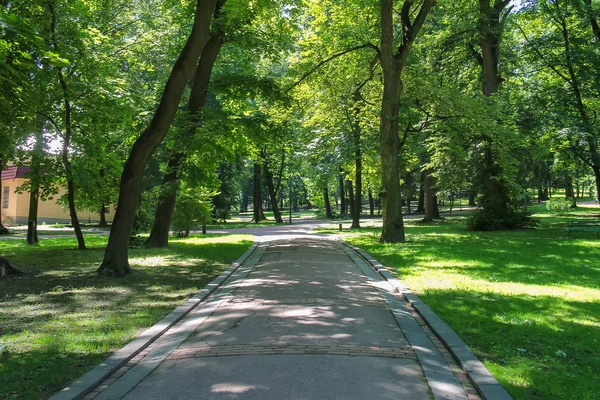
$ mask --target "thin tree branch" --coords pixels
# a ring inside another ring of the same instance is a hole
[[[287,92],[294,88],[315,72],[321,67],[327,63],[335,59],[352,52],[362,49],[369,48],[374,49],[380,56],[380,51],[378,47],[372,44],[368,43],[367,44],[359,45],[332,55],[320,62],[315,66],[308,71],[297,81],[289,87],[286,91]]]
[[[543,63],[560,77],[572,86],[572,81],[567,77],[560,72],[557,68],[549,63],[544,56],[540,51],[529,39],[525,32],[519,24],[516,24],[517,27],[522,34],[525,39],[527,43],[534,51],[542,61]]]

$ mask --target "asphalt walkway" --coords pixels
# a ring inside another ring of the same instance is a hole
[[[443,357],[402,302],[354,251],[344,246],[338,241],[312,237],[262,242],[253,254],[218,290],[131,362],[83,398],[110,399],[406,399],[467,399],[467,394]]]

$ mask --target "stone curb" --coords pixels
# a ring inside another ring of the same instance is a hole
[[[89,393],[104,380],[115,372],[178,322],[194,308],[203,301],[226,281],[251,255],[261,242],[255,241],[246,252],[235,261],[221,274],[183,304],[176,308],[159,322],[142,333],[107,359],[53,396],[48,400],[77,400]]]
[[[475,355],[464,341],[436,314],[422,301],[405,286],[401,281],[396,278],[378,261],[361,249],[342,241],[343,244],[355,251],[364,259],[387,281],[391,284],[395,291],[401,294],[414,308],[421,316],[432,330],[440,339],[449,350],[460,366],[474,385],[483,399],[488,400],[512,400],[512,398]]]

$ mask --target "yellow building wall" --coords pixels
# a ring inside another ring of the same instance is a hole
[[[26,179],[20,178],[10,180],[2,180],[2,187],[6,186],[10,187],[9,204],[7,209],[2,208],[2,223],[7,226],[23,225],[27,223],[29,208],[29,193],[15,194],[16,188],[24,183]],[[39,201],[38,208],[38,224],[70,223],[70,217],[68,209],[56,203],[56,200],[66,193],[66,189],[61,188],[53,200]],[[97,223],[100,219],[99,213],[96,213],[85,210],[78,210],[78,218],[81,223]],[[114,215],[114,209],[110,207],[109,212],[105,214],[107,222],[112,222]]]

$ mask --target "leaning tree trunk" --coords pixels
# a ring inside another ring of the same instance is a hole
[[[275,192],[275,187],[273,179],[273,175],[268,166],[268,163],[265,158],[263,167],[269,195],[272,209],[276,223],[284,223],[279,209],[277,200],[277,196]],[[265,157],[267,153],[263,152],[263,157]]]
[[[401,74],[406,64],[413,44],[417,36],[434,4],[434,0],[423,0],[414,21],[410,22],[410,16],[415,14],[412,9],[413,1],[405,0],[400,12],[400,21],[394,24],[394,13],[393,0],[381,0],[381,37],[380,62],[383,74],[383,94],[380,117],[380,154],[382,169],[382,182],[384,190],[382,194],[383,212],[383,228],[380,241],[393,243],[405,241],[405,235],[401,204],[402,198],[398,172],[399,168],[398,160],[402,145],[398,133],[398,119],[399,107],[402,89],[401,80]],[[394,51],[395,29],[396,25],[403,25],[398,29],[402,36],[400,45]]]
[[[118,276],[124,276],[130,273],[130,269],[128,261],[128,251],[129,241],[135,219],[136,210],[140,196],[142,175],[150,157],[154,151],[163,140],[173,120],[186,84],[192,76],[196,63],[210,35],[210,24],[217,0],[198,0],[192,31],[182,51],[171,72],[162,95],[160,103],[150,124],[135,142],[125,163],[121,179],[118,203],[103,261],[97,272]]]
[[[324,203],[326,215],[326,218],[331,219],[333,218],[329,196],[328,188],[326,187],[323,189]]]
[[[261,172],[260,164],[254,163],[253,189],[253,221],[257,223],[261,221],[266,220],[263,209],[262,193],[261,178]]]
[[[169,231],[175,207],[179,180],[178,175],[182,164],[185,159],[185,152],[175,149],[171,153],[168,163],[168,169],[163,177],[161,185],[163,189],[158,197],[156,210],[150,235],[144,246],[149,248],[160,248],[168,246]],[[185,140],[194,136],[199,119],[199,112],[205,105],[209,83],[213,68],[224,40],[221,35],[213,34],[203,50],[199,60],[191,91],[188,107],[191,123],[177,140]]]
[[[57,65],[56,69],[62,93],[64,108],[64,117],[65,131],[63,137],[63,144],[61,156],[65,172],[67,184],[67,201],[72,225],[74,229],[78,244],[78,249],[83,250],[86,248],[83,234],[79,222],[75,205],[75,190],[72,169],[69,157],[69,151],[72,134],[72,107],[70,98],[70,94],[63,72],[63,67]],[[56,17],[53,2],[49,0],[48,5],[50,13],[50,32],[53,50],[59,53],[56,37]]]

